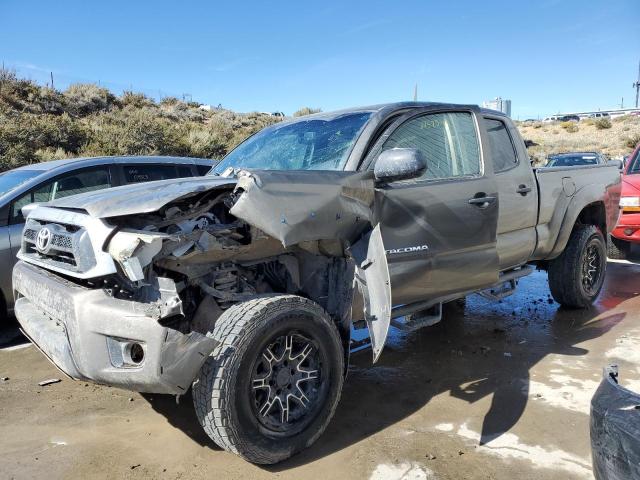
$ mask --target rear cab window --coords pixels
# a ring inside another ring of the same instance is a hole
[[[504,172],[514,167],[518,164],[518,159],[514,145],[505,123],[499,120],[485,117],[484,120],[489,139],[489,143],[494,171],[496,173]]]

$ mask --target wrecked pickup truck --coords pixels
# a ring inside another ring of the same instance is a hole
[[[391,323],[408,330],[439,322],[443,304],[476,292],[497,300],[513,291],[519,279],[537,267],[548,270],[551,293],[562,306],[586,307],[599,295],[606,266],[605,235],[617,224],[620,185],[619,169],[604,165],[533,170],[521,137],[508,116],[473,106],[427,103],[399,103],[308,116],[267,127],[231,151],[207,177],[127,186],[61,199],[31,210],[25,226],[18,263],[14,269],[15,311],[24,332],[45,355],[70,377],[138,391],[182,395],[191,388],[196,414],[203,428],[217,445],[256,463],[276,463],[311,445],[326,428],[338,403],[348,363],[353,323],[368,325],[374,362],[380,356]]]

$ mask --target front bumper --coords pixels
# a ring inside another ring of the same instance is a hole
[[[618,371],[616,366],[611,366],[604,369],[603,379],[591,402],[591,424],[590,428],[593,466],[594,474],[597,480],[623,480],[640,478],[640,396],[620,386],[617,381]]]
[[[21,261],[13,269],[13,285],[15,296],[15,314],[24,332],[41,351],[58,367],[70,377],[142,392],[180,394],[186,392],[205,360],[217,344],[215,340],[196,332],[185,334],[161,325],[158,321],[157,308],[152,304],[116,299],[108,295],[104,290],[85,288],[44,270]],[[143,347],[144,359],[137,365],[122,365],[114,345],[124,345],[133,341]]]
[[[640,244],[640,213],[621,213],[617,224],[613,231],[611,232],[612,236],[618,239],[634,243]]]

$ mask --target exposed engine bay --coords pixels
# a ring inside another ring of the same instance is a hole
[[[108,242],[107,251],[117,263],[117,273],[101,280],[103,288],[116,298],[132,300],[156,309],[156,315],[162,324],[183,332],[195,331],[206,334],[223,310],[235,303],[266,294],[287,293],[304,296],[318,302],[342,328],[348,329],[351,313],[355,264],[348,251],[349,243],[342,239],[319,240],[304,240],[289,246],[229,212],[246,190],[237,185],[235,189],[214,190],[172,202],[151,213],[108,218],[108,222],[116,227],[116,232]],[[88,284],[98,286],[93,279]]]

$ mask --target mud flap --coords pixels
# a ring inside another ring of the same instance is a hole
[[[370,336],[373,354],[373,363],[377,361],[385,344],[390,323],[391,311],[391,295],[390,278],[385,251],[379,224],[373,230],[364,236],[355,244],[351,248],[351,253],[356,263],[355,280],[364,300],[364,313]]]

